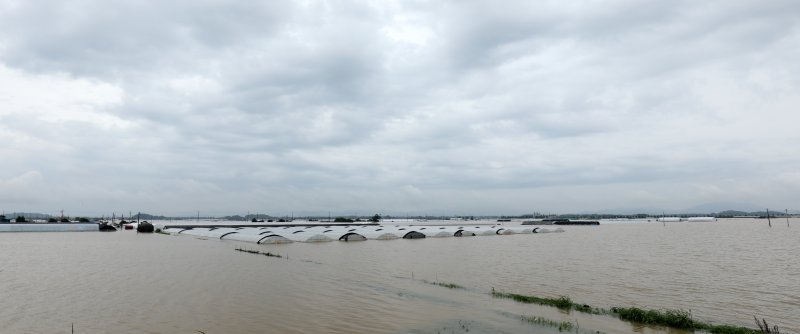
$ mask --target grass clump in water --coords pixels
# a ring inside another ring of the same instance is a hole
[[[655,310],[645,310],[634,307],[627,308],[615,307],[611,311],[623,320],[632,321],[652,325],[657,325],[681,329],[685,329],[702,330],[710,333],[719,334],[750,334],[769,333],[778,334],[777,327],[773,327],[776,331],[765,330],[762,328],[759,330],[744,327],[728,325],[714,325],[693,320],[689,311],[681,310],[667,310],[663,311]],[[755,323],[759,324],[758,319]]]
[[[626,308],[620,307],[612,308],[612,312],[618,315],[620,319],[624,320],[633,321],[645,324],[661,325],[676,328],[686,329],[691,328],[695,328],[695,324],[689,312],[684,310],[668,310],[664,311],[652,310],[645,310],[634,307]]]
[[[758,318],[754,316],[754,319],[756,324],[759,328],[761,333],[777,334],[781,334],[778,326],[777,325],[772,327],[769,326],[765,319],[761,318],[763,319],[760,322]],[[788,225],[788,221],[787,219],[787,223]],[[763,322],[763,327],[762,325]]]
[[[263,252],[256,250],[251,250],[240,248],[235,248],[236,251],[248,253],[253,254],[262,255],[270,257],[282,258],[281,254],[276,254],[268,252]]]
[[[573,327],[573,323],[563,321],[561,322],[541,317],[535,316],[525,316],[521,316],[522,321],[543,326],[556,327],[560,332],[565,331],[571,331]]]
[[[498,292],[493,289],[491,293],[492,297],[513,299],[518,302],[556,307],[563,310],[574,310],[580,312],[594,314],[614,314],[622,320],[651,325],[663,326],[677,329],[700,330],[716,334],[780,334],[778,326],[770,326],[763,320],[755,319],[759,329],[728,325],[714,325],[693,320],[690,311],[677,309],[659,310],[650,310],[633,307],[614,307],[610,310],[601,308],[594,308],[588,305],[574,303],[569,297],[565,296],[554,298],[531,296],[509,293]]]
[[[451,289],[464,289],[464,287],[460,285],[454,283],[438,282],[432,282],[431,284],[440,286],[445,287]]]
[[[557,298],[549,298],[545,297],[529,296],[517,294],[509,293],[497,292],[493,289],[491,293],[493,297],[500,298],[506,298],[514,300],[519,302],[531,304],[536,304],[556,307],[560,309],[571,309],[574,304],[569,297],[565,296],[561,296]]]

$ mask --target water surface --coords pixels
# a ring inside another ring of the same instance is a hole
[[[752,326],[752,315],[758,315],[792,333],[800,332],[800,262],[799,258],[800,221],[793,221],[790,228],[775,222],[769,229],[764,221],[748,219],[701,223],[647,223],[565,227],[566,233],[307,244],[261,245],[124,231],[112,233],[0,233],[0,282],[4,282],[0,306],[0,328],[9,333],[69,333],[74,322],[76,333],[244,333],[375,332],[379,333],[496,332],[558,332],[554,329],[520,322],[519,315],[534,315],[579,324],[582,329],[609,332],[663,332],[656,328],[637,326],[608,317],[566,313],[552,308],[521,304],[488,296],[491,290],[550,296],[569,295],[574,301],[600,307],[623,306],[689,309],[697,320]],[[233,251],[241,246],[284,255],[279,259]],[[423,281],[455,282],[467,289],[449,290]]]

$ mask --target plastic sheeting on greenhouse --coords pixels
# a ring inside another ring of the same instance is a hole
[[[292,243],[292,241],[286,238],[276,234],[272,234],[268,233],[262,234],[248,233],[238,233],[228,234],[222,237],[223,240],[229,240],[246,242],[250,242],[260,244],[275,244]]]
[[[329,236],[325,235],[319,231],[315,230],[309,230],[305,228],[301,227],[293,227],[288,229],[278,230],[274,233],[293,241],[298,242],[326,242],[335,240]]]
[[[564,229],[559,227],[559,228],[552,229],[544,228],[535,228],[533,232],[534,233],[553,233],[562,232],[566,231]]]
[[[454,237],[455,231],[452,232],[447,229],[447,227],[435,226],[426,226],[424,227],[420,227],[416,230],[419,232],[430,238],[449,237]]]
[[[397,234],[392,232],[388,230],[382,226],[370,226],[359,229],[359,233],[364,236],[369,240],[389,240],[401,238]]]
[[[479,236],[564,232],[563,228],[550,228],[519,226],[489,225],[472,225],[466,226],[446,225],[442,226],[434,225],[323,225],[305,226],[257,226],[249,227],[243,226],[235,227],[217,226],[173,227],[165,226],[163,230],[171,234],[190,235],[202,238],[215,239],[263,244],[275,244],[297,242],[361,241],[366,240],[414,239],[452,237]]]

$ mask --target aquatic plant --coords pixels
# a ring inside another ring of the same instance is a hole
[[[644,324],[662,326],[679,329],[700,330],[716,334],[780,334],[778,326],[770,327],[764,319],[760,321],[754,317],[759,329],[753,329],[745,327],[729,325],[715,325],[694,320],[689,311],[677,309],[657,310],[642,309],[635,307],[613,307],[609,310],[601,308],[597,308],[584,304],[575,304],[567,295],[556,298],[541,297],[499,292],[492,288],[491,295],[497,298],[507,298],[519,302],[536,304],[556,307],[563,310],[574,310],[580,312],[594,314],[613,314],[622,320],[636,322]]]
[[[431,284],[440,286],[445,287],[451,289],[464,289],[464,287],[460,285],[454,283],[436,282],[432,282]]]
[[[615,307],[611,309],[613,313],[617,314],[621,320],[633,321],[645,324],[649,324],[660,325],[683,329],[694,328],[694,323],[689,312],[684,310],[668,310],[664,311],[652,310],[645,310],[634,307],[627,308],[619,307]]]
[[[262,255],[270,257],[282,258],[281,254],[276,254],[268,252],[263,252],[256,250],[251,250],[240,248],[235,248],[236,251],[248,253],[253,254]]]
[[[754,316],[754,319],[756,324],[759,328],[762,333],[776,334],[780,334],[780,331],[778,326],[774,326],[770,328],[765,319],[761,318],[763,319],[760,322],[758,318]],[[788,224],[788,218],[787,220],[787,226]],[[763,327],[762,325],[763,322]]]
[[[547,318],[535,316],[528,316],[522,315],[521,317],[522,321],[539,325],[553,327],[557,328],[559,332],[566,331],[571,331],[574,325],[570,322],[562,321],[555,321]]]
[[[566,296],[561,296],[557,298],[552,298],[522,295],[518,294],[497,292],[493,289],[491,293],[493,297],[500,298],[506,298],[514,300],[519,302],[526,303],[530,303],[548,306],[552,306],[556,307],[560,309],[572,309],[573,304],[570,298]]]

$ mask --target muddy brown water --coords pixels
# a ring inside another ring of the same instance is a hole
[[[794,220],[788,229],[782,219],[769,228],[766,221],[746,219],[696,223],[657,223],[605,224],[598,226],[565,226],[566,233],[354,242],[300,243],[281,245],[261,245],[156,234],[137,234],[133,231],[61,233],[0,233],[0,333],[70,333],[72,325],[77,333],[467,333],[558,332],[556,328],[522,322],[520,316],[535,316],[573,323],[579,331],[677,333],[656,327],[640,326],[605,316],[593,316],[490,297],[491,289],[523,294],[571,297],[573,301],[598,307],[629,306],[691,310],[694,319],[752,327],[753,314],[792,333],[800,333],[800,220]],[[282,254],[281,259],[233,251],[236,246]],[[466,289],[446,289],[424,281],[455,283]]]

